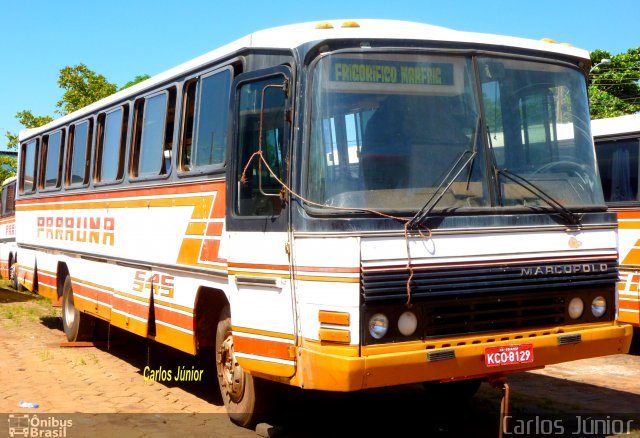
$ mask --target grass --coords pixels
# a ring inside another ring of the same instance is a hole
[[[45,361],[53,359],[53,353],[49,350],[44,350],[38,353],[39,358],[43,361]]]
[[[16,324],[20,325],[25,321],[37,321],[43,318],[54,317],[58,317],[61,310],[51,306],[51,302],[48,298],[29,292],[19,292],[2,287],[9,283],[4,280],[0,282],[0,319],[12,321]]]

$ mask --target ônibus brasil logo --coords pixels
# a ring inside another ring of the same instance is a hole
[[[40,417],[38,415],[20,414],[10,414],[8,419],[9,427],[9,434],[10,438],[17,437],[65,438],[69,429],[73,426],[73,420],[67,419],[60,419],[52,416]]]

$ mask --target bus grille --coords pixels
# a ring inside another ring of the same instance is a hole
[[[418,317],[419,327],[415,334],[407,338],[399,333],[395,323],[402,312],[406,311],[408,270],[404,268],[362,268],[363,317],[366,322],[375,313],[384,313],[390,320],[389,334],[380,340],[373,339],[363,326],[364,344],[406,341],[412,339],[429,339],[470,334],[532,329],[596,321],[590,310],[590,303],[596,296],[604,296],[610,305],[606,314],[598,320],[611,320],[615,314],[613,295],[618,274],[616,260],[591,260],[566,263],[554,261],[545,263],[524,263],[486,266],[419,268],[415,269],[411,287],[411,311]],[[568,302],[575,297],[582,298],[585,306],[584,315],[575,321],[568,316]]]
[[[540,291],[552,289],[570,289],[611,285],[619,279],[616,260],[591,260],[573,260],[569,263],[556,262],[550,263],[529,263],[466,267],[443,267],[439,268],[415,267],[411,287],[411,300],[429,299],[454,296],[458,297],[490,293],[495,294],[504,294]],[[409,272],[407,268],[386,269],[362,267],[361,273],[363,299],[365,303],[400,301],[407,299],[407,282],[409,278]]]

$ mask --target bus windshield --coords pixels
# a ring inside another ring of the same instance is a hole
[[[444,184],[450,186],[433,211],[505,207],[548,209],[550,203],[525,186],[532,185],[565,207],[576,209],[604,206],[591,137],[584,78],[579,71],[559,65],[522,60],[454,55],[416,55],[360,53],[327,55],[318,61],[314,70],[307,196],[314,202],[334,207],[391,211],[417,211]],[[500,169],[515,174],[531,184],[523,184],[504,176]],[[474,157],[451,175],[463,155]]]

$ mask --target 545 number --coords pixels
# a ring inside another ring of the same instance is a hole
[[[148,273],[145,271],[136,271],[133,283],[133,292],[142,292],[146,290],[153,290],[154,295],[158,295],[163,297],[172,298],[174,297],[174,282],[175,278],[173,276],[161,274],[152,274],[147,277]]]

